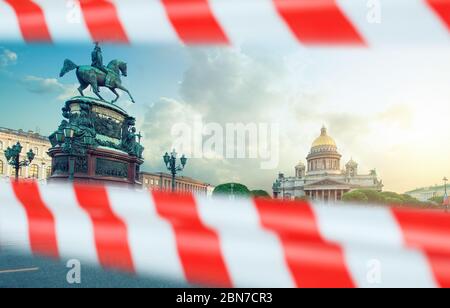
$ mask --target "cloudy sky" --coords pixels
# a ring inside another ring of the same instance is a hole
[[[237,48],[191,48],[180,46],[135,46],[131,47],[104,45],[104,62],[117,58],[128,62],[128,77],[123,80],[137,102],[134,106],[123,96],[118,103],[137,118],[139,128],[145,137],[145,170],[162,171],[161,155],[170,149],[175,138],[171,132],[175,124],[184,123],[190,125],[200,118],[205,123],[216,123],[224,127],[228,123],[258,124],[263,123],[277,124],[280,132],[279,149],[279,164],[271,170],[262,170],[259,159],[191,159],[184,174],[215,184],[238,180],[253,189],[261,188],[269,190],[279,171],[292,176],[294,167],[300,160],[304,161],[313,140],[320,132],[321,125],[327,125],[330,135],[335,138],[344,163],[352,157],[359,163],[362,173],[375,168],[385,184],[385,189],[402,192],[418,187],[436,184],[446,175],[450,175],[450,150],[448,122],[450,113],[450,60],[447,49],[422,49],[409,47],[377,49],[301,49],[297,47],[269,48],[244,46]],[[61,119],[60,109],[64,100],[76,94],[76,79],[73,72],[61,79],[57,77],[64,59],[69,58],[79,65],[90,62],[91,45],[58,46],[40,45],[2,45],[0,49],[0,126],[36,130],[47,135],[56,128]],[[107,90],[101,92],[112,99]]]

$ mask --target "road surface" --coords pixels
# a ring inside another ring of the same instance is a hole
[[[104,271],[88,266],[81,265],[80,277],[81,279],[81,284],[70,284],[67,280],[67,273],[71,270],[63,263],[50,261],[45,259],[20,256],[10,252],[0,251],[0,288],[110,288],[116,288],[125,287],[134,288],[149,287],[156,288],[179,287],[188,287],[187,285],[159,279],[148,279],[138,278],[131,275]]]

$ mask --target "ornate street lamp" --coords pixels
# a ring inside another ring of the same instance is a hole
[[[75,130],[70,126],[65,128],[64,129],[64,134],[65,138],[67,138],[72,139],[74,136]]]
[[[27,159],[22,161],[20,161],[20,155],[22,151],[23,147],[22,146],[18,141],[17,144],[11,147],[8,147],[5,152],[5,155],[7,159],[9,165],[11,165],[15,170],[15,181],[18,181],[19,177],[19,172],[21,167],[29,166],[34,159],[35,158],[35,154],[31,149],[26,153]]]
[[[187,163],[187,159],[184,154],[180,159],[181,165],[177,165],[177,154],[174,149],[173,151],[170,155],[166,152],[164,156],[163,157],[164,162],[167,168],[170,172],[172,176],[172,192],[176,192],[176,174],[179,172],[183,171]]]
[[[443,178],[444,184],[444,190],[445,192],[444,191],[443,205],[445,206],[445,210],[447,213],[449,205],[449,201],[447,191],[447,184],[448,180],[447,177],[445,177]]]
[[[65,135],[62,133],[58,131],[59,132],[56,132],[55,136],[56,138],[56,142],[57,140],[58,144],[60,144],[64,143],[65,139]]]

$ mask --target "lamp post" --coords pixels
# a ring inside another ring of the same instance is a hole
[[[23,147],[22,146],[18,141],[17,144],[11,147],[8,147],[5,152],[5,155],[7,159],[8,164],[12,166],[15,170],[15,181],[18,181],[19,177],[19,172],[21,167],[28,166],[33,161],[35,157],[35,153],[30,149],[26,155],[27,157],[28,158],[22,161],[20,159],[20,155],[22,151]]]
[[[443,179],[444,183],[445,194],[447,194],[447,184],[448,180],[445,176]]]
[[[448,180],[447,177],[445,177],[443,178],[444,184],[444,196],[443,201],[445,208],[446,213],[448,210],[449,202],[447,192],[447,184]]]
[[[187,163],[187,159],[184,154],[180,159],[181,165],[177,165],[177,154],[174,149],[173,151],[170,155],[166,152],[164,156],[163,157],[164,162],[167,168],[170,172],[172,176],[172,192],[176,192],[176,174],[179,172],[183,171]]]

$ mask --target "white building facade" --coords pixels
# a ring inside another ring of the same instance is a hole
[[[5,155],[5,150],[9,147],[11,147],[19,141],[23,147],[21,155],[21,160],[26,159],[26,154],[31,148],[36,156],[29,166],[21,168],[19,174],[20,178],[25,179],[33,179],[45,182],[51,173],[52,163],[51,159],[47,154],[48,149],[51,147],[50,143],[47,137],[41,135],[31,131],[26,132],[22,130],[16,130],[5,128],[0,128],[0,180],[7,180],[11,177],[15,177],[14,168],[7,163]]]
[[[332,202],[341,200],[343,195],[347,192],[357,189],[370,189],[381,191],[383,186],[382,181],[379,180],[375,170],[371,170],[369,174],[359,174],[358,169],[358,164],[352,159],[345,164],[344,168],[341,168],[341,154],[339,153],[334,139],[329,136],[325,127],[322,127],[320,136],[313,142],[310,152],[306,158],[307,163],[300,162],[295,168],[295,176],[291,177],[285,177],[284,174],[280,174],[273,187],[274,197],[280,199],[288,199],[305,198],[313,200],[322,200],[326,202],[330,201]]]
[[[423,202],[429,201],[431,199],[435,197],[443,197],[446,191],[449,192],[449,190],[450,186],[445,187],[447,186],[442,185],[440,186],[436,185],[434,186],[421,188],[411,191],[404,193],[419,200]]]

